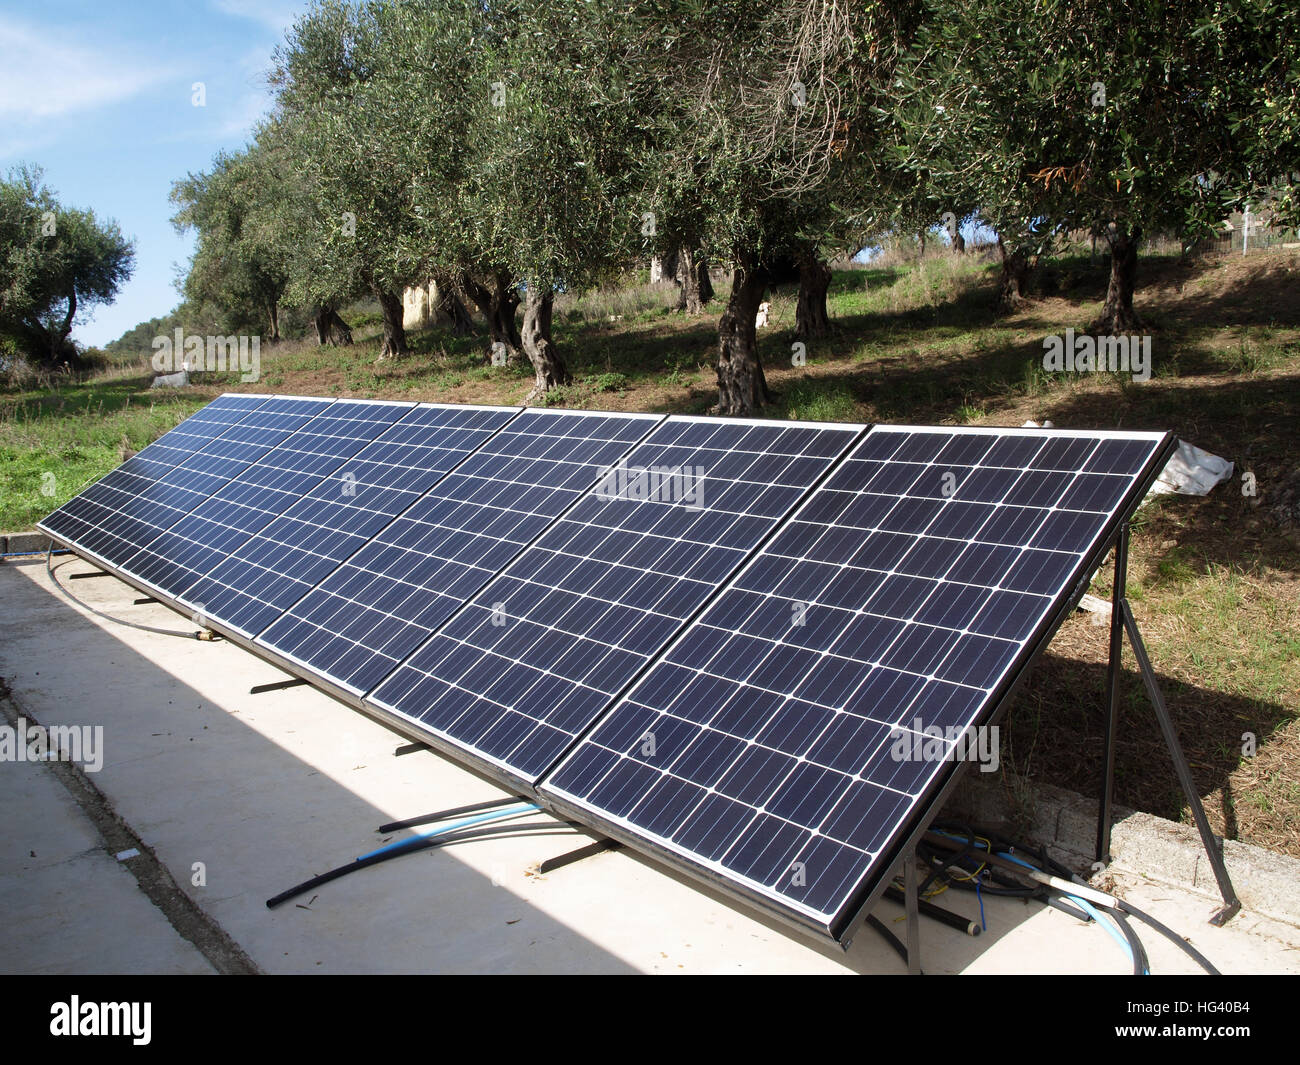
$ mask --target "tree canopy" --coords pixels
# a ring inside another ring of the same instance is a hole
[[[95,305],[110,302],[129,278],[134,266],[134,247],[112,220],[98,220],[93,211],[62,206],[44,181],[40,168],[18,167],[0,182],[0,332],[19,350],[47,366],[77,362],[78,354],[69,339],[74,323]]]

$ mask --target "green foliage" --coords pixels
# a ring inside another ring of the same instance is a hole
[[[1174,5],[1153,0],[1117,5],[1105,0],[1008,0],[980,8],[956,0],[929,0],[917,43],[900,71],[893,115],[896,158],[912,173],[935,209],[961,213],[971,205],[1012,245],[1043,252],[1066,230],[1102,231],[1112,222],[1125,232],[1175,232],[1190,239],[1206,233],[1238,204],[1247,191],[1252,135],[1227,135],[1235,120],[1257,95],[1253,87],[1260,69],[1276,65],[1269,20],[1241,18],[1261,6],[1254,0],[1196,0]]]
[[[98,220],[93,211],[63,207],[43,181],[41,169],[25,166],[14,169],[0,184],[0,334],[9,338],[9,348],[48,366],[78,358],[69,338],[74,322],[94,305],[110,302],[131,274],[134,264],[134,244],[123,236],[115,222]]]

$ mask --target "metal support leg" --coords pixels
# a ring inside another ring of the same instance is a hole
[[[1222,925],[1241,909],[1224,861],[1220,842],[1214,835],[1208,822],[1183,751],[1129,604],[1124,600],[1121,605],[1124,628],[1127,632],[1145,684],[1182,788],[1187,799],[1225,904],[1210,920],[1216,926]]]
[[[252,686],[249,690],[250,694],[260,694],[268,692],[282,690],[297,686],[305,685],[307,681],[296,677],[285,680],[261,684]]]
[[[1123,623],[1121,606],[1125,596],[1129,533],[1128,524],[1123,524],[1116,541],[1108,674],[1106,684],[1106,713],[1104,739],[1102,788],[1100,793],[1096,861],[1108,865],[1112,822],[1112,804],[1122,658]]]
[[[608,839],[602,839],[561,855],[546,859],[539,864],[538,873],[542,875],[555,871],[605,851],[620,849],[621,843]]]
[[[905,904],[907,929],[906,939],[909,975],[921,975],[920,952],[918,889],[918,876],[915,851],[911,849],[905,857],[903,863]]]

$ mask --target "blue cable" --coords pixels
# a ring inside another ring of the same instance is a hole
[[[358,857],[358,861],[375,857],[382,854],[410,846],[414,842],[484,822],[540,810],[539,805],[528,803],[521,804],[435,828],[395,842]]]
[[[1080,897],[1063,893],[1065,897],[1078,906],[1086,913],[1101,927],[1121,946],[1128,958],[1130,963],[1134,963],[1135,959],[1132,948],[1127,940],[1115,925],[1111,921],[1103,919],[1103,914],[1088,902]],[[1008,853],[1002,852],[997,852],[997,856],[1037,872],[1043,872],[1043,870]]]

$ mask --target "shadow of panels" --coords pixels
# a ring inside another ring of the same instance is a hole
[[[1166,460],[1172,439],[1158,434],[1051,430],[923,429],[877,426],[543,782],[539,792],[562,811],[670,861],[796,923],[840,939],[863,904],[892,872],[900,852],[961,760],[993,753],[967,740],[967,729],[989,722],[1026,666],[1045,643]]]
[[[423,404],[410,410],[258,532],[212,568],[188,594],[229,625],[250,637],[260,632],[356,551],[520,413],[518,408]]]
[[[413,409],[414,404],[350,400],[333,401],[242,470],[236,476],[122,566],[123,572],[156,588],[208,620],[227,623],[218,606],[221,599],[214,594],[210,604],[204,596],[218,587],[199,583],[232,552],[332,474],[392,424]]]
[[[257,642],[359,696],[377,685],[391,670],[588,490],[662,420],[662,416],[557,410],[525,410],[434,486],[268,627]]]
[[[674,416],[664,422],[401,665],[366,700],[404,718],[461,752],[528,784],[541,775],[727,579],[861,433],[861,426],[738,421]]]
[[[294,399],[228,393],[212,401],[43,520],[37,527],[67,543],[71,543],[111,567],[118,567],[221,488],[233,477],[334,401],[330,400]]]

